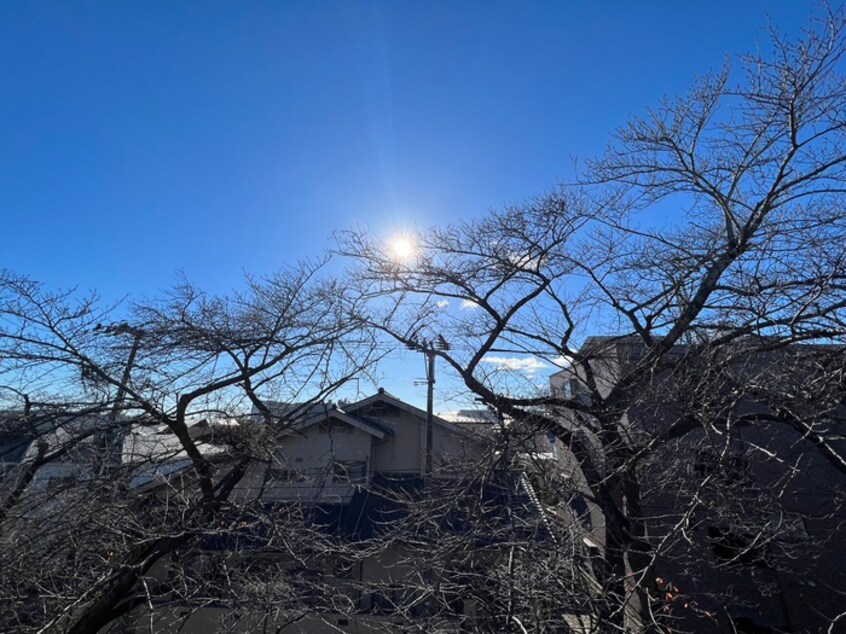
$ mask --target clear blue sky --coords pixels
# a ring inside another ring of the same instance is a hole
[[[695,74],[719,68],[726,54],[754,49],[769,15],[787,33],[805,25],[813,3],[799,0],[476,2],[249,2],[0,2],[0,204],[3,239],[0,266],[58,286],[97,289],[108,297],[154,293],[172,283],[177,269],[205,288],[223,291],[238,285],[243,272],[259,274],[326,249],[332,229],[359,225],[383,233],[478,215],[545,190],[568,175],[572,158],[601,152],[611,130],[665,94],[683,91]]]

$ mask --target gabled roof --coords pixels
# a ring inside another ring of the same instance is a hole
[[[293,423],[312,418],[312,417],[325,414],[330,410],[336,407],[332,402],[315,401],[293,402],[269,400],[264,400],[263,405],[270,411],[273,420],[282,423]],[[254,405],[251,412],[251,417],[258,422],[263,421],[263,415]]]
[[[381,426],[374,422],[361,417],[351,415],[337,408],[335,408],[306,419],[301,423],[293,427],[297,431],[301,431],[314,425],[329,419],[337,420],[350,425],[372,435],[380,440],[391,434],[391,431]]]
[[[300,432],[318,423],[331,419],[343,422],[381,439],[391,434],[391,431],[375,422],[359,416],[350,415],[347,411],[330,402],[304,403],[289,403],[278,401],[264,401],[265,405],[280,422],[288,424],[288,430],[295,433]],[[254,406],[252,414],[254,418],[259,419],[260,415]]]
[[[362,400],[344,405],[344,411],[348,413],[354,412],[365,408],[375,403],[380,402],[387,403],[426,421],[427,417],[427,412],[411,405],[403,401],[389,393],[380,387],[377,393]],[[446,421],[438,416],[433,414],[433,421],[434,425],[458,434],[480,440],[485,440],[485,437],[475,433],[460,426]]]

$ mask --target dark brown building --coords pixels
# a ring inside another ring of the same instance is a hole
[[[653,614],[674,631],[715,632],[846,632],[846,412],[843,406],[843,350],[832,345],[781,345],[758,338],[741,340],[718,349],[705,342],[677,346],[653,366],[651,378],[626,395],[626,405],[619,410],[616,436],[625,442],[641,498],[634,503],[617,490],[619,506],[634,525],[642,526],[641,536],[649,548],[649,566],[644,568],[629,560],[630,575],[650,594]],[[586,358],[551,376],[552,394],[586,403],[604,398],[645,360],[646,349],[636,338],[589,338],[581,349]],[[601,557],[606,544],[606,521],[573,454],[559,443],[557,449],[564,471],[584,493],[573,501],[584,542]],[[586,413],[560,412],[570,429],[600,456],[596,464],[613,451]]]

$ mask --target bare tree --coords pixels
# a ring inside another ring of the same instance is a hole
[[[325,397],[374,362],[376,350],[348,317],[345,293],[337,283],[321,278],[321,266],[309,264],[267,278],[248,280],[246,290],[226,296],[212,297],[185,281],[160,300],[112,306],[74,291],[55,293],[25,278],[5,272],[0,279],[0,379],[3,389],[4,486],[0,538],[4,552],[0,588],[4,606],[0,628],[6,631],[94,632],[117,621],[139,606],[182,605],[198,572],[173,576],[204,542],[267,516],[267,510],[238,494],[239,484],[254,463],[268,462],[283,423],[271,414],[258,395],[300,403],[301,409]],[[291,517],[275,517],[276,534],[299,523],[292,510]],[[253,407],[262,414],[260,423],[241,416]],[[286,619],[303,609],[295,601]]]
[[[764,550],[779,551],[779,565],[796,568],[797,519],[805,526],[818,524],[829,545],[842,539],[842,496],[846,459],[842,443],[844,310],[846,303],[846,90],[843,77],[844,15],[822,8],[802,38],[790,42],[771,29],[769,52],[746,56],[720,72],[697,79],[689,95],[664,101],[618,130],[605,156],[588,162],[579,182],[481,220],[432,230],[418,236],[418,252],[412,260],[397,262],[374,236],[353,232],[340,235],[340,250],[354,261],[360,295],[373,301],[360,319],[404,345],[414,348],[444,332],[453,349],[436,351],[469,389],[494,408],[537,430],[555,434],[575,467],[573,476],[603,523],[592,573],[599,587],[596,630],[746,627],[744,619],[705,595],[742,602],[731,581],[714,579],[739,563],[754,562]],[[811,604],[821,622],[841,618],[846,606],[840,586],[818,591]],[[545,364],[566,368],[555,391],[544,391],[518,370]],[[816,511],[787,516],[809,492],[820,500]],[[715,574],[703,573],[703,542],[718,554]],[[819,552],[807,538],[798,547],[809,559]]]
[[[336,569],[335,588],[322,594],[322,608],[327,615],[345,614],[357,620],[368,631],[381,631],[380,624],[395,632],[566,632],[588,614],[594,591],[573,563],[587,564],[568,533],[566,523],[542,510],[516,453],[510,458],[498,451],[489,453],[482,461],[465,463],[462,475],[434,473],[424,479],[392,473],[374,480],[366,491],[367,505],[355,511],[357,531],[322,542],[320,555],[333,561]],[[339,568],[352,573],[364,566],[366,574],[344,574]],[[336,600],[340,596],[349,602],[345,608]],[[313,546],[301,552],[315,553]]]

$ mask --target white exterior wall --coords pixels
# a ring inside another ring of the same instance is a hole
[[[433,432],[433,473],[439,477],[458,477],[470,474],[485,456],[486,452],[486,446],[481,437],[475,438],[435,424]]]
[[[370,472],[371,434],[348,425],[349,432],[323,431],[320,425],[313,425],[302,432],[281,439],[279,446],[273,453],[274,465],[256,465],[244,479],[242,488],[255,494],[259,491],[264,500],[318,500],[322,502],[347,502],[352,495],[354,486],[348,482],[333,482],[334,466],[335,462],[363,461]],[[266,479],[267,468],[301,473],[304,481],[276,482]]]
[[[387,473],[421,473],[425,465],[421,460],[421,439],[425,439],[425,421],[408,412],[401,410],[398,416],[377,417],[373,416],[367,416],[393,432],[381,441],[374,439],[372,471]]]

